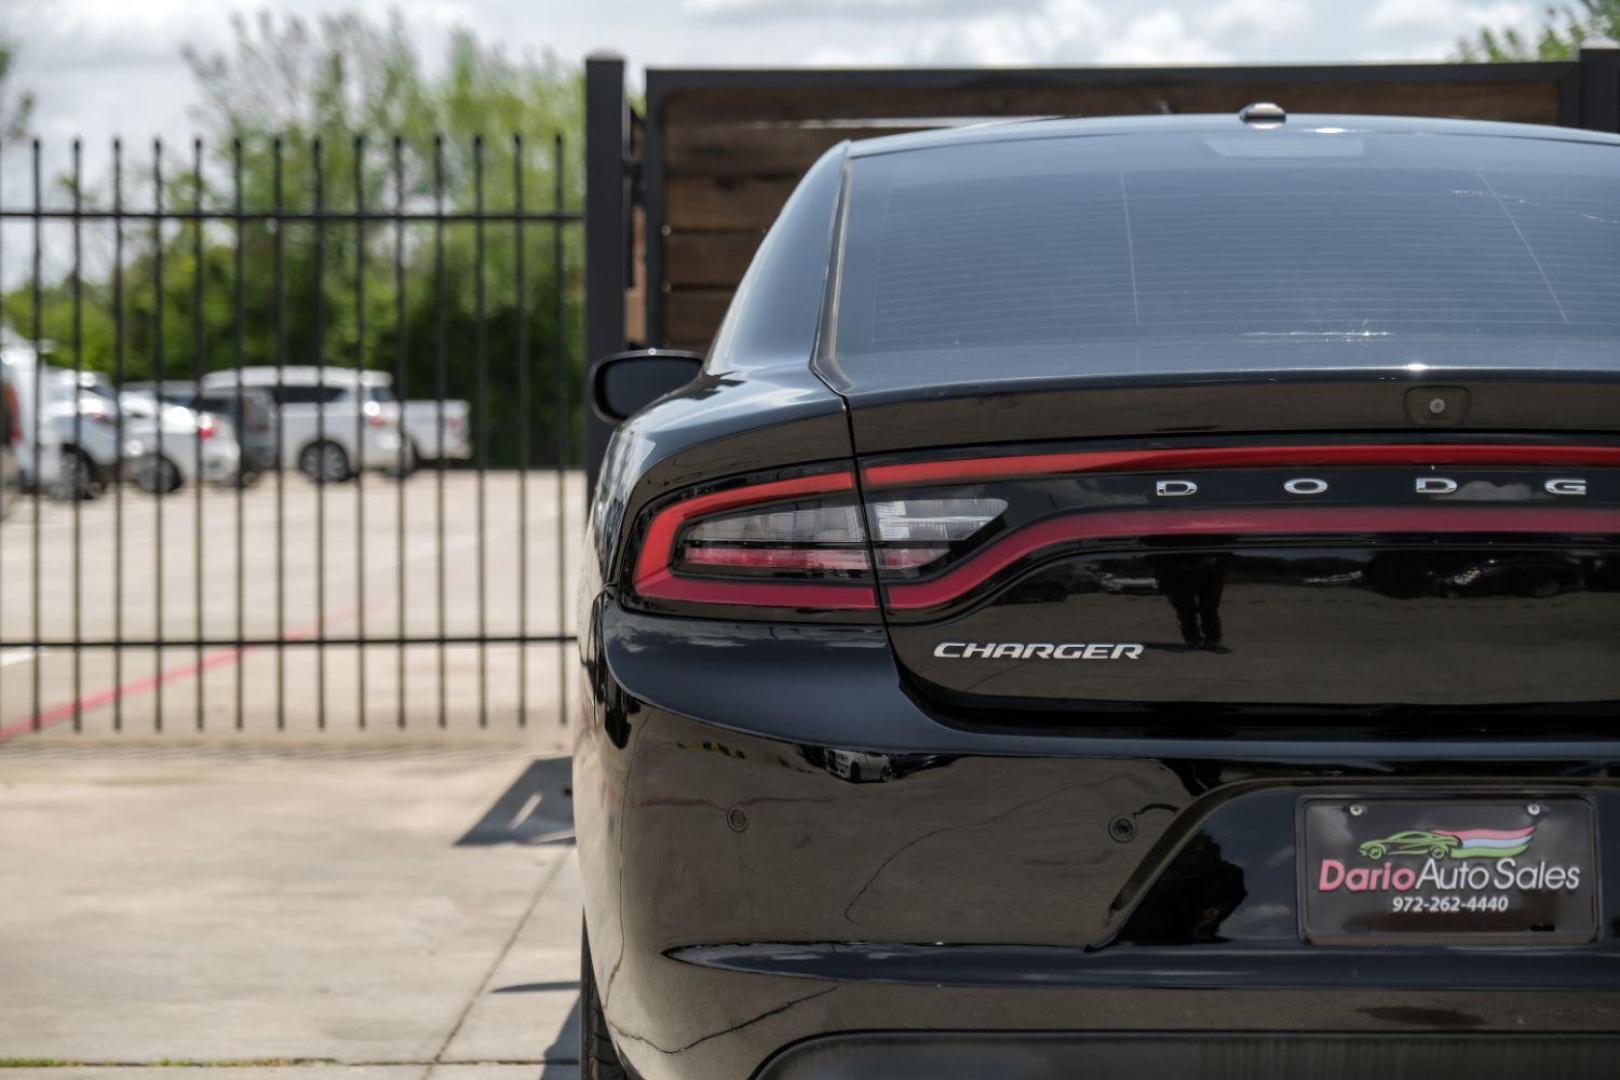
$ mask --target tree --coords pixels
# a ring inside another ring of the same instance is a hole
[[[34,104],[33,95],[24,89],[18,89],[14,84],[18,47],[13,40],[0,33],[0,138],[20,137],[26,133]]]
[[[1474,38],[1461,40],[1458,44],[1458,59],[1466,61],[1485,61],[1560,60],[1577,58],[1583,41],[1594,35],[1620,41],[1620,0],[1577,0],[1574,8],[1549,5],[1545,10],[1543,27],[1530,39],[1514,28],[1481,30]]]
[[[464,30],[451,36],[445,62],[428,72],[396,14],[381,21],[352,13],[306,21],[263,14],[235,20],[233,46],[218,53],[184,50],[200,92],[195,118],[203,135],[202,169],[195,170],[191,147],[165,149],[162,193],[166,209],[226,215],[203,225],[173,222],[160,233],[143,221],[127,224],[123,272],[124,350],[119,360],[111,273],[85,274],[81,325],[75,323],[71,277],[48,283],[41,291],[40,334],[63,350],[78,339],[85,368],[137,379],[213,370],[243,364],[314,364],[388,370],[413,398],[445,394],[473,402],[475,430],[489,438],[489,465],[550,462],[558,439],[553,386],[580,379],[582,248],[577,229],[530,222],[519,235],[511,221],[485,221],[481,246],[476,224],[313,218],[308,212],[391,211],[508,211],[516,205],[516,166],[521,166],[525,210],[550,210],[559,178],[570,206],[581,190],[582,98],[578,70],[549,56],[513,59]],[[123,205],[143,209],[151,197],[151,169],[129,157]],[[4,298],[4,315],[16,326],[32,326],[33,292],[25,285]],[[292,210],[294,220],[229,220],[239,194],[245,211]],[[568,151],[560,177],[552,156],[558,134]],[[106,206],[109,192],[99,189],[86,201]],[[558,277],[553,240],[561,240],[562,272]],[[525,378],[531,390],[526,402],[515,392]],[[238,327],[236,288],[243,294]]]

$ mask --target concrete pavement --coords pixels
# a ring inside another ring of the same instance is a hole
[[[569,1080],[577,1076],[579,885],[569,826],[567,763],[555,741],[527,748],[423,745],[230,747],[80,746],[21,741],[0,752],[0,1080],[148,1080],[211,1065],[209,1076],[262,1080],[342,1076],[346,1080]]]
[[[380,727],[435,732],[441,719],[458,730],[485,724],[495,733],[518,731],[520,714],[532,725],[555,722],[569,648],[515,639],[569,634],[585,511],[582,473],[450,472],[424,470],[403,483],[370,475],[363,482],[319,487],[296,475],[267,477],[252,489],[188,488],[161,500],[127,488],[86,503],[26,500],[0,527],[0,683],[0,744],[21,736],[72,737],[75,723],[89,736],[186,732],[229,741],[326,729],[346,734]],[[108,646],[114,642],[178,641],[209,641],[207,648]],[[481,633],[498,641],[484,646],[425,644],[442,636],[465,639]],[[328,639],[391,643],[314,647],[321,636]],[[56,643],[40,652],[29,646],[34,640]],[[251,646],[235,649],[238,630]],[[74,651],[73,639],[97,644]]]

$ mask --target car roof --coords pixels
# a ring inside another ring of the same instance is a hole
[[[216,398],[222,396],[233,396],[239,393],[245,398],[256,400],[272,400],[271,387],[245,383],[239,386],[233,382],[227,383],[205,383],[198,392],[198,398]]]
[[[1082,118],[1070,117],[1021,118],[941,128],[855,141],[849,144],[849,156],[855,158],[919,150],[1023,140],[1181,133],[1191,135],[1229,134],[1241,131],[1285,130],[1291,133],[1372,133],[1504,138],[1585,143],[1620,147],[1620,135],[1547,125],[1417,117],[1317,114],[1290,115],[1280,124],[1246,122],[1236,113]]]
[[[164,380],[161,385],[164,393],[189,392],[196,390],[196,383],[191,380],[171,380]],[[119,389],[123,391],[130,391],[151,392],[158,384],[152,381],[142,380],[121,384]]]
[[[249,386],[298,385],[320,385],[353,387],[356,383],[371,386],[391,384],[391,377],[387,372],[336,367],[318,367],[314,365],[290,365],[279,368],[272,366],[253,366],[241,368],[241,384]],[[237,382],[237,371],[233,369],[209,373],[204,378],[204,386],[230,385]]]

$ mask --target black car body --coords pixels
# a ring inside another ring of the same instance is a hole
[[[1613,1075],[1620,1024],[1620,854],[1598,841],[1619,835],[1620,687],[1620,138],[1562,129],[1386,118],[1299,116],[1256,124],[1233,116],[1030,122],[888,138],[834,148],[806,176],[762,246],[696,379],[641,411],[616,431],[594,499],[581,601],[582,678],[574,788],[588,937],[586,1074],[670,1078]],[[1418,830],[1441,838],[1389,856],[1377,840]]]

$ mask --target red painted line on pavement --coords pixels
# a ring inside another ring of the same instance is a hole
[[[200,662],[194,661],[165,670],[154,676],[147,676],[127,681],[115,687],[84,695],[72,701],[46,709],[38,714],[0,727],[0,742],[52,726],[74,716],[111,704],[120,699],[151,692],[158,687],[196,677],[211,669],[239,662],[244,655],[257,650],[258,646],[246,646],[239,649],[233,646],[206,655]],[[288,633],[283,638],[287,641],[301,641],[313,636],[317,631],[352,618],[359,613],[355,610],[335,614],[322,621]]]

